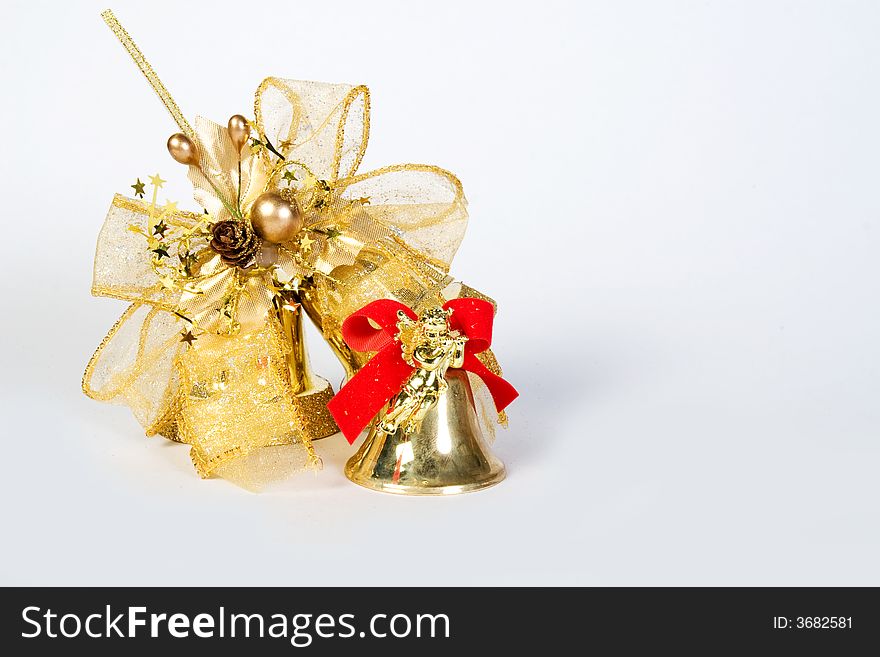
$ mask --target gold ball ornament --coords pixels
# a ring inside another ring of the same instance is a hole
[[[242,147],[245,145],[250,135],[250,127],[245,117],[238,114],[231,116],[228,122],[228,133],[237,153],[240,152]]]
[[[199,167],[199,157],[198,150],[194,142],[188,137],[181,133],[175,133],[168,139],[167,146],[168,150],[174,160],[181,164]]]
[[[289,202],[276,193],[268,192],[259,196],[252,205],[250,213],[251,224],[257,235],[267,242],[277,244],[287,242],[294,238],[301,229],[303,223],[302,216],[295,201]]]

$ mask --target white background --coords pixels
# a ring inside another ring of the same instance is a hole
[[[363,168],[401,162],[432,162],[459,173],[470,201],[471,225],[453,271],[500,301],[495,350],[522,396],[510,409],[510,429],[495,444],[510,473],[504,484],[480,493],[445,499],[398,498],[355,487],[340,472],[352,450],[339,435],[319,443],[325,471],[295,478],[273,493],[252,495],[223,480],[199,480],[184,447],[146,437],[127,409],[92,402],[80,393],[81,369],[125,304],[88,296],[95,239],[114,192],[129,193],[133,178],[162,172],[169,198],[188,201],[189,183],[164,149],[173,122],[100,18],[99,2],[4,2],[0,36],[3,222],[0,243],[3,314],[0,584],[309,584],[880,585],[878,516],[880,449],[880,192],[880,5],[869,2],[285,2],[120,2],[113,7],[188,115],[251,114],[253,89],[267,75],[369,84],[373,93],[372,139]],[[342,372],[322,343],[310,341],[316,369],[337,382]]]

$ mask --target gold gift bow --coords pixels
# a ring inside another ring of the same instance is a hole
[[[416,286],[437,288],[463,235],[466,219],[461,185],[452,174],[428,165],[398,165],[363,174],[355,174],[367,144],[369,99],[367,88],[268,79],[258,89],[255,101],[256,125],[262,142],[274,137],[285,156],[305,157],[310,165],[292,160],[275,168],[264,188],[278,184],[278,176],[290,167],[303,167],[312,186],[321,183],[328,199],[306,224],[331,223],[338,235],[319,237],[305,259],[283,251],[279,263],[294,275],[306,273],[328,274],[338,267],[350,266],[365,245],[370,244],[405,263],[415,260],[420,267],[408,271],[428,270]],[[183,430],[179,418],[188,396],[181,388],[183,348],[176,342],[178,325],[168,322],[169,313],[187,311],[197,323],[212,305],[205,297],[199,300],[200,312],[192,312],[178,292],[143,279],[144,269],[113,269],[121,251],[127,260],[136,260],[138,253],[119,236],[119,210],[130,213],[123,221],[153,224],[152,210],[135,201],[116,196],[99,240],[93,294],[134,301],[103,341],[87,367],[83,381],[85,394],[101,400],[125,399],[151,435],[157,433],[191,444],[198,438]],[[221,163],[227,161],[224,129],[208,122],[197,121],[197,130],[185,130],[198,137],[203,150],[203,169],[227,183],[230,179]],[[398,190],[399,204],[391,180],[402,175],[421,176],[415,186],[443,188],[448,197],[433,199],[433,203],[406,203],[412,186]],[[250,333],[262,330],[258,323],[269,317],[269,296],[264,294],[247,304]],[[180,124],[179,111],[148,65],[140,66]],[[219,270],[211,287],[218,297],[227,293],[236,276]],[[213,189],[208,193],[198,175],[193,175],[197,200],[217,200]],[[358,191],[366,188],[387,202],[366,208]],[[123,345],[121,357],[114,350],[120,335],[126,335],[125,343],[133,343],[131,332],[137,338],[133,358]],[[174,211],[168,219],[186,226],[200,217]],[[255,153],[257,159],[272,161],[268,148]],[[302,127],[318,126],[297,142]],[[350,125],[360,126],[359,134],[349,140]],[[281,105],[266,96],[280,93]],[[135,47],[123,29],[128,50]],[[331,141],[325,130],[336,127]],[[407,245],[406,236],[411,236],[416,246]],[[103,250],[112,252],[109,264]],[[299,193],[314,195],[307,187]]]

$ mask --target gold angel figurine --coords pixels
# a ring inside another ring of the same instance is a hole
[[[448,318],[452,311],[436,307],[424,312],[418,321],[414,321],[401,311],[397,313],[398,321],[397,325],[402,346],[404,360],[415,368],[399,393],[390,400],[388,409],[376,428],[380,431],[392,436],[401,426],[406,435],[417,431],[426,415],[437,403],[448,387],[444,376],[449,367],[458,368],[462,366],[465,353],[464,347],[468,338],[449,327]]]

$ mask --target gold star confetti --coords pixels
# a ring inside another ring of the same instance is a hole
[[[157,188],[161,188],[166,181],[162,179],[158,173],[155,175],[149,177],[151,184]]]
[[[288,185],[293,181],[297,179],[294,173],[289,169],[287,169],[282,176],[282,178],[286,180]]]
[[[281,281],[277,275],[277,271],[273,271],[271,278],[266,287],[273,292],[273,303],[276,307],[293,312],[297,312],[301,305],[297,300],[296,293],[299,288],[300,281],[297,277],[293,277],[286,281]]]
[[[361,197],[357,199],[356,198],[356,202],[362,204],[360,205],[365,205],[370,204],[370,198],[371,197],[367,196],[365,197]]]
[[[288,150],[292,147],[293,143],[289,140],[284,140],[279,143],[279,148],[286,150]]]
[[[277,294],[284,292],[299,292],[300,279],[295,276],[293,276],[285,282],[278,277],[278,270],[274,269],[267,285],[268,289]]]
[[[167,199],[165,204],[163,207],[163,211],[167,213],[175,213],[179,212],[176,201],[169,201]]]
[[[330,227],[326,229],[325,234],[328,240],[338,237],[342,234],[336,227]]]
[[[158,235],[163,239],[165,232],[170,229],[167,224],[163,221],[158,222],[153,228],[153,234]]]
[[[192,270],[197,260],[196,255],[189,252],[184,252],[186,253],[178,254],[182,269],[187,276],[192,276]]]
[[[303,235],[300,241],[301,249],[305,252],[311,251],[311,247],[315,240],[310,239],[308,235]]]
[[[168,252],[164,246],[159,246],[158,248],[152,249],[152,252],[156,254],[160,259],[164,257],[166,258],[170,257]]]
[[[135,190],[135,195],[141,198],[143,198],[145,194],[145,184],[138,178],[134,184],[130,186]]]
[[[181,337],[180,342],[184,342],[191,346],[192,346],[193,342],[197,339],[190,330],[186,330],[181,332]]]

